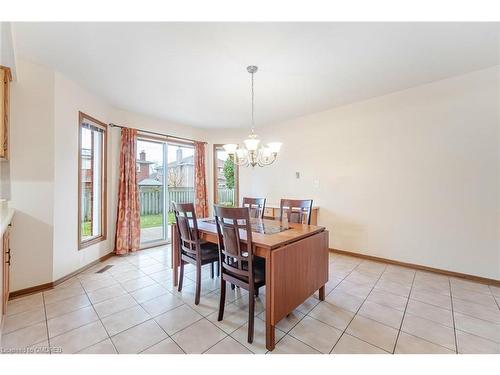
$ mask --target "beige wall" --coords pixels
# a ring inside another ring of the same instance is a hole
[[[55,140],[54,144],[55,160],[54,191],[54,239],[53,262],[53,279],[56,280],[86,265],[108,253],[113,249],[114,227],[112,204],[108,204],[107,221],[108,234],[106,240],[78,251],[77,215],[78,205],[78,132],[79,110],[105,123],[112,121],[114,109],[99,97],[93,95],[59,73],[55,73]],[[112,160],[108,164],[108,175],[114,171]],[[113,134],[108,133],[108,143],[112,143]],[[111,182],[108,178],[108,193],[110,189]],[[108,159],[112,156],[108,151]]]
[[[11,290],[16,290],[52,281],[53,244],[54,190],[54,73],[42,67],[20,60],[18,64],[18,80],[11,87],[10,167],[11,187],[11,204],[16,210],[13,222],[11,242],[12,253]]]
[[[278,161],[271,167],[241,170],[240,195],[266,196],[269,202],[279,202],[280,197],[311,198],[320,206],[319,223],[330,229],[330,247],[491,278],[500,279],[500,229],[499,190],[500,186],[499,91],[499,71],[496,67],[398,92],[393,94],[303,117],[284,123],[257,129],[262,140],[281,140],[284,144]],[[223,131],[211,133],[211,140],[215,142],[239,141],[248,131]],[[295,179],[295,171],[301,172],[301,179]]]

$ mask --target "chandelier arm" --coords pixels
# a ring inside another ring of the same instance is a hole
[[[238,158],[235,154],[234,156],[230,155],[230,158],[232,158],[233,163],[238,166],[247,166],[248,164],[248,159],[247,157],[241,158],[243,159]]]
[[[271,156],[264,158],[262,155],[262,153],[259,153],[259,166],[262,167],[270,165],[277,159],[277,153],[272,153]]]

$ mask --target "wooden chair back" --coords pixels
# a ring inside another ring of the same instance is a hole
[[[215,216],[219,247],[219,256],[221,268],[221,274],[223,278],[238,285],[239,283],[235,279],[243,280],[247,283],[253,286],[253,256],[252,235],[250,219],[250,212],[249,208],[232,208],[215,206]],[[240,235],[240,230],[246,230],[246,243],[242,242]]]
[[[194,257],[200,256],[200,243],[198,233],[198,229],[195,211],[194,204],[190,203],[180,203],[172,202],[172,205],[176,220],[179,243],[179,248],[182,254],[183,252]]]
[[[253,218],[263,218],[264,216],[264,212],[265,208],[266,198],[257,198],[243,197],[242,207],[246,207],[250,209],[250,217]]]
[[[306,224],[310,225],[311,219],[312,206],[313,200],[305,200],[285,199],[281,199],[280,204],[280,220],[283,220],[285,214],[289,222],[294,223]]]

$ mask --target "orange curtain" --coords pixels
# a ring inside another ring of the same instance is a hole
[[[195,160],[195,210],[197,217],[202,218],[208,217],[208,208],[207,193],[205,167],[205,144],[202,142],[195,142],[195,154],[194,152]]]
[[[136,153],[137,129],[122,128],[121,133],[120,170],[119,185],[116,232],[115,243],[115,253],[121,255],[139,250],[140,244],[140,206],[137,182],[136,165]]]

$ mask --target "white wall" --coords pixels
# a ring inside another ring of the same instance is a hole
[[[240,196],[266,196],[269,202],[279,202],[280,197],[311,198],[320,206],[319,223],[330,229],[330,247],[500,280],[500,206],[499,69],[496,67],[429,84],[351,105],[303,117],[284,123],[257,129],[262,140],[285,142],[279,159],[273,166],[253,169],[241,168]],[[211,133],[212,142],[239,141],[248,131],[223,130]],[[301,172],[301,179],[295,179],[295,171]],[[319,187],[314,187],[314,181],[319,181]]]
[[[108,204],[107,219],[107,239],[78,251],[78,227],[77,223],[78,199],[78,148],[79,110],[105,123],[111,122],[113,118],[114,108],[101,99],[85,90],[59,73],[55,73],[55,137],[54,146],[55,158],[54,193],[54,239],[53,262],[53,279],[56,280],[88,264],[113,250],[114,240],[114,225],[113,204]],[[115,170],[113,163],[108,159],[108,175]],[[108,144],[112,144],[111,138],[116,135],[108,131]],[[110,188],[111,183],[108,178],[108,203],[111,196]],[[111,156],[110,151],[107,158]]]
[[[11,244],[12,252],[11,287],[13,291],[52,281],[53,242],[54,174],[54,73],[42,67],[20,60],[18,64],[18,80],[11,87],[10,164],[11,190],[11,205],[17,210],[14,217]]]

